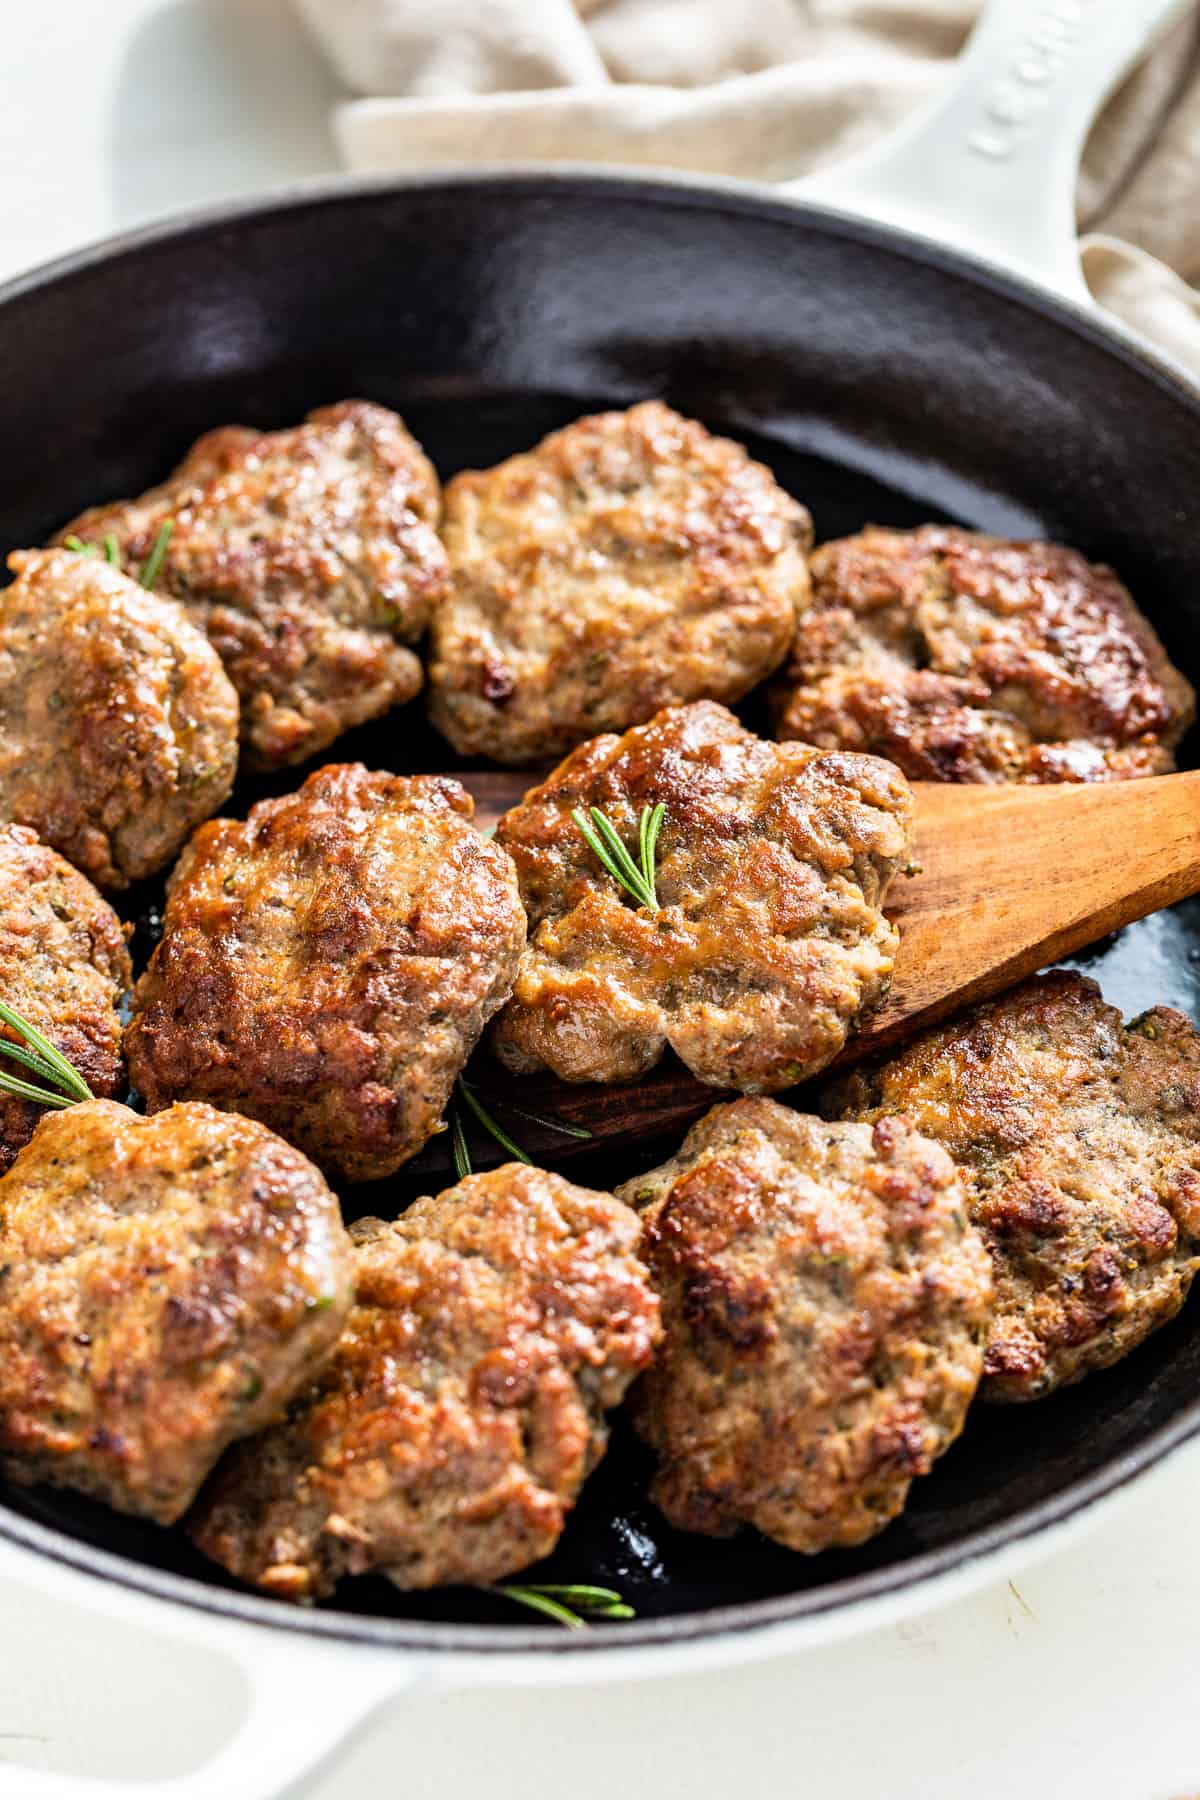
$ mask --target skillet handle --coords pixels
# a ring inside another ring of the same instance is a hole
[[[248,1688],[247,1708],[237,1729],[219,1753],[195,1772],[154,1782],[144,1790],[159,1800],[277,1800],[303,1778],[314,1774],[382,1703],[421,1683],[422,1665],[398,1658],[394,1652],[371,1652],[352,1645],[288,1641],[292,1634],[241,1627],[234,1639],[228,1631],[199,1633],[208,1644],[222,1644],[237,1663]],[[0,1800],[127,1800],[144,1785],[139,1781],[72,1776],[6,1762],[0,1763]]]
[[[989,0],[946,94],[871,150],[803,180],[783,185],[785,193],[925,236],[1024,275],[1076,302],[1092,303],[1080,270],[1075,233],[1075,194],[1080,158],[1091,125],[1106,100],[1160,32],[1187,9],[1190,0]]]

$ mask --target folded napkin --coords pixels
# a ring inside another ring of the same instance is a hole
[[[408,170],[437,163],[565,160],[667,167],[774,181],[792,179],[865,146],[936,91],[970,31],[979,0],[530,0],[294,0],[355,98],[340,106],[335,127],[345,160],[357,170]],[[1084,272],[1096,299],[1200,373],[1200,203],[1200,18],[1194,10],[1162,43],[1111,102],[1088,144],[1077,202]]]

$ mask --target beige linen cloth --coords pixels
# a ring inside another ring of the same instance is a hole
[[[561,160],[648,165],[774,181],[795,178],[865,146],[939,89],[979,10],[976,0],[582,0],[294,0],[353,96],[338,111],[335,130],[346,161],[357,170],[406,170],[443,163]],[[1083,267],[1096,298],[1200,375],[1200,203],[1200,18],[1194,9],[1164,40],[1109,105],[1088,146],[1077,202]]]

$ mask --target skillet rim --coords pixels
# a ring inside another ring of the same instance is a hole
[[[543,189],[634,196],[767,217],[782,225],[799,220],[842,237],[870,244],[989,289],[1084,335],[1102,350],[1120,356],[1166,391],[1180,393],[1200,407],[1200,375],[1096,303],[1086,304],[996,260],[942,243],[924,233],[801,196],[780,198],[782,185],[647,166],[623,168],[580,161],[513,163],[469,165],[446,163],[407,173],[318,175],[171,213],[130,228],[113,232],[43,261],[0,282],[0,309],[45,287],[169,240],[198,236],[250,220],[350,201],[442,188]]]
[[[500,1659],[538,1654],[595,1658],[666,1644],[696,1645],[717,1638],[739,1637],[865,1607],[955,1575],[1066,1525],[1126,1488],[1200,1432],[1200,1398],[1136,1447],[1049,1498],[945,1549],[933,1550],[869,1573],[771,1598],[608,1625],[594,1632],[557,1632],[535,1625],[469,1625],[351,1612],[333,1608],[309,1609],[181,1575],[103,1549],[0,1504],[0,1536],[57,1564],[194,1611],[333,1643],[358,1643],[373,1649],[418,1652],[440,1658],[459,1653]]]
[[[951,1545],[860,1575],[779,1596],[606,1626],[601,1633],[555,1633],[533,1625],[465,1625],[363,1614],[335,1609],[303,1610],[266,1597],[211,1584],[114,1553],[0,1503],[0,1537],[69,1568],[190,1609],[327,1641],[356,1642],[380,1649],[518,1657],[532,1653],[591,1657],[663,1644],[694,1643],[844,1612],[933,1583],[1065,1524],[1121,1490],[1200,1432],[1200,1394],[1140,1442],[1047,1498]],[[1200,425],[1200,378],[1110,315],[1059,294],[997,263],[943,245],[924,235],[802,198],[780,198],[778,188],[762,183],[658,169],[631,170],[581,163],[443,165],[404,175],[321,176],[187,210],[98,240],[20,272],[0,284],[0,331],[8,305],[143,251],[310,209],[439,189],[585,194],[593,198],[633,198],[795,224],[877,248],[997,294],[1071,331],[1194,409]]]

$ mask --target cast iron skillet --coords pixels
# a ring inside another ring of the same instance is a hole
[[[594,174],[501,173],[319,190],[144,233],[17,282],[0,295],[0,545],[34,545],[82,506],[150,485],[204,429],[229,420],[281,427],[320,403],[361,395],[400,409],[443,473],[495,461],[586,410],[656,396],[746,441],[813,510],[820,539],[876,522],[954,518],[995,532],[1058,537],[1115,566],[1153,619],[1176,663],[1200,681],[1200,396],[1148,355],[1072,305],[917,239],[748,190]],[[1064,1518],[1128,1479],[1200,1427],[1200,1303],[1120,1365],[1033,1407],[975,1409],[962,1440],[914,1492],[904,1517],[859,1551],[800,1558],[752,1535],[720,1544],[671,1532],[645,1498],[647,1459],[622,1428],[544,1573],[618,1586],[638,1609],[635,1624],[556,1636],[473,1591],[403,1596],[376,1579],[345,1584],[334,1605],[306,1613],[233,1590],[183,1540],[60,1493],[12,1488],[0,1492],[0,1535],[70,1564],[178,1601],[296,1630],[423,1650],[547,1648],[574,1656],[621,1644],[653,1644],[805,1617],[906,1586]],[[1196,1012],[1200,994],[1200,903],[1149,919],[1082,960],[1126,1012],[1162,1001]],[[401,771],[455,766],[415,706],[342,740],[333,754]],[[411,1178],[345,1193],[348,1210],[393,1211],[420,1189]],[[572,1174],[600,1185],[652,1163],[668,1145],[620,1163],[572,1163]],[[144,924],[149,895],[130,903]]]

